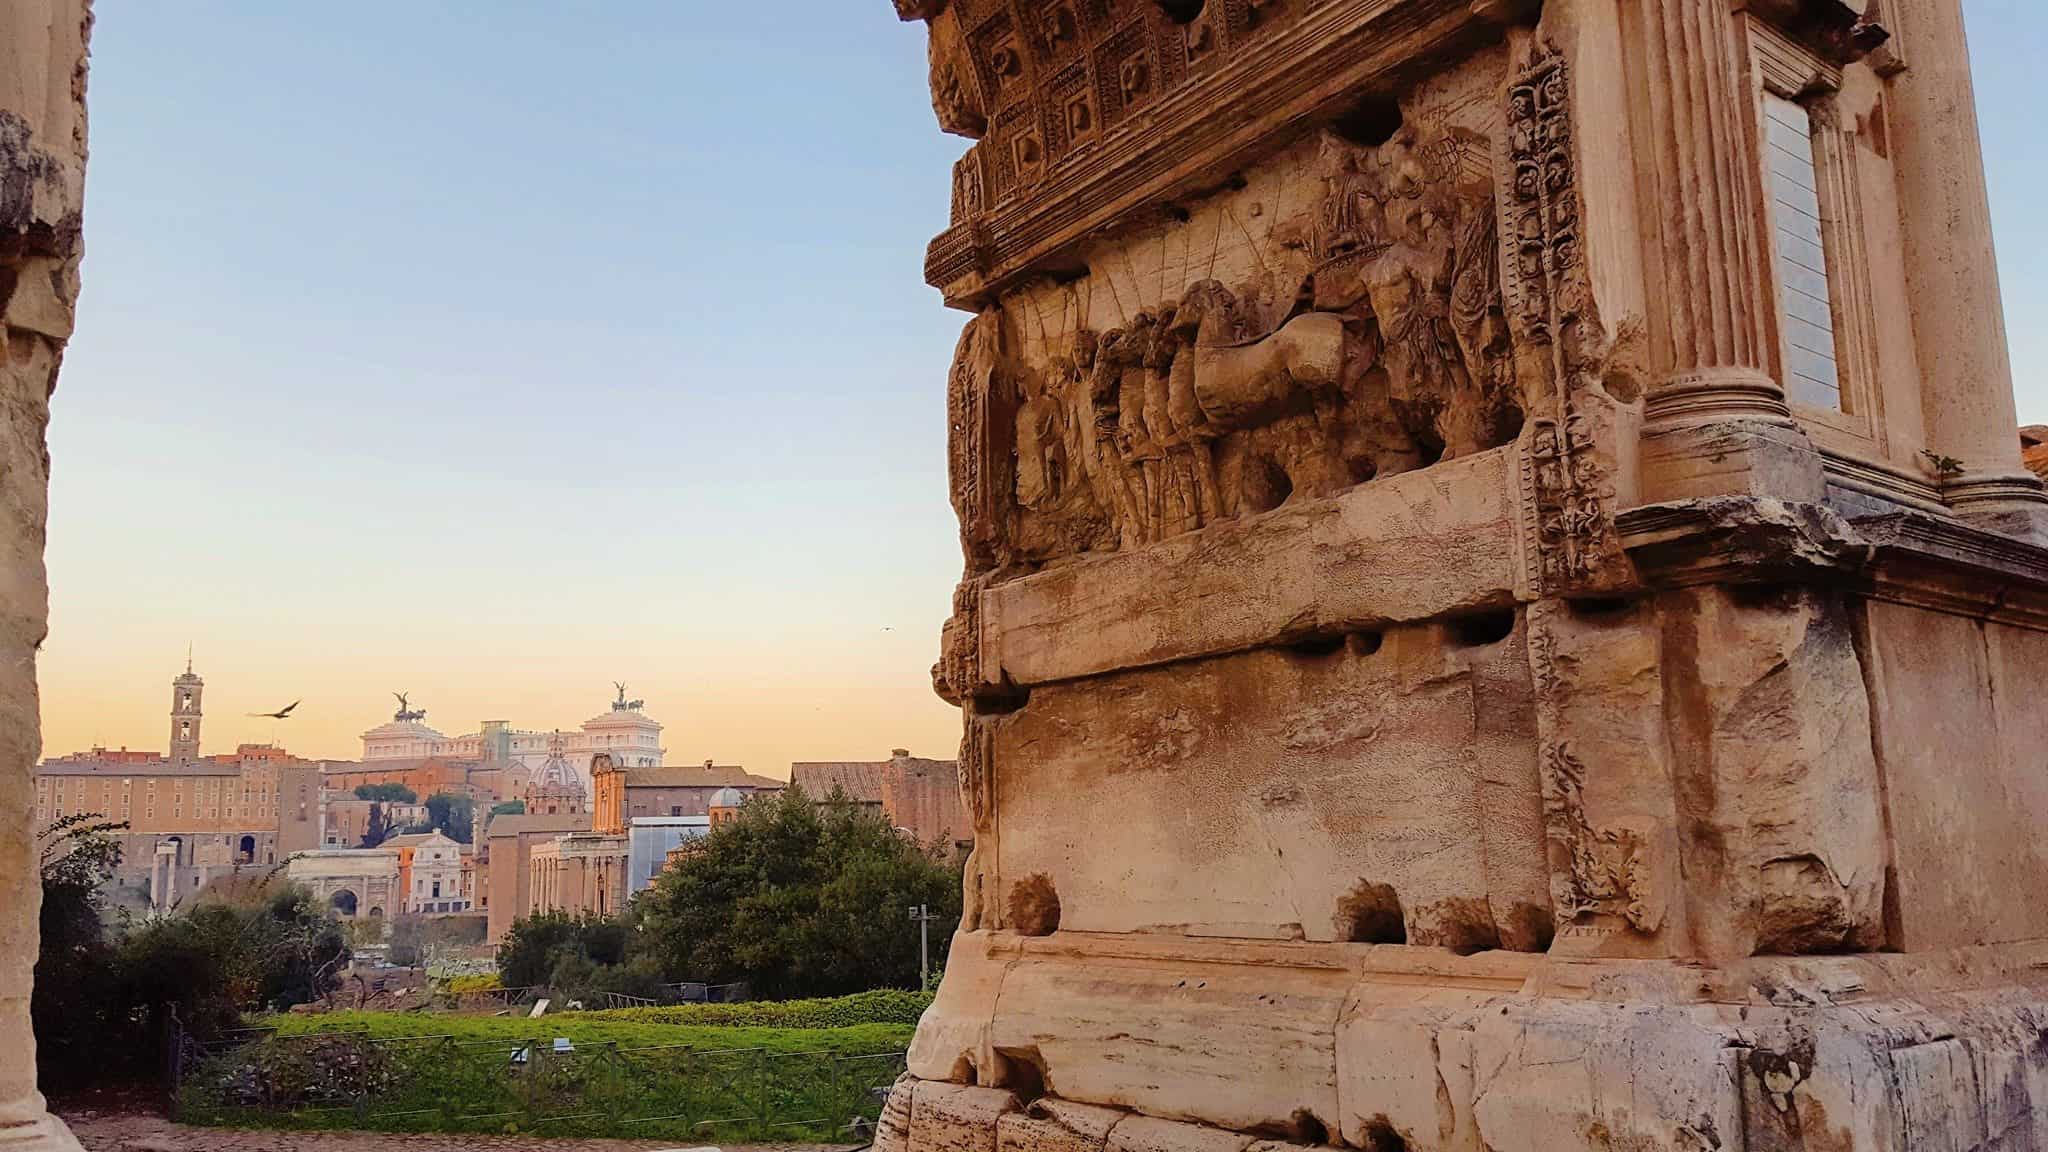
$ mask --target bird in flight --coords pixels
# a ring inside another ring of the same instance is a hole
[[[294,702],[275,712],[267,713],[253,713],[247,714],[252,717],[269,718],[282,720],[287,719],[292,712],[303,701],[295,700]]]

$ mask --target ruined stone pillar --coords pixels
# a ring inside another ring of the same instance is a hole
[[[877,1133],[878,1152],[944,1148],[1247,1152],[1331,1145],[1416,1152],[1823,1152],[2048,1145],[2048,795],[2037,766],[2048,737],[2048,553],[2000,519],[1965,524],[1907,469],[1922,425],[1900,232],[1958,250],[1946,224],[1897,211],[1873,4],[1831,0],[897,0],[899,15],[926,21],[938,124],[977,140],[952,171],[952,221],[926,251],[926,277],[967,320],[947,380],[950,476],[965,565],[933,677],[965,714],[959,778],[975,832],[960,932]],[[1787,364],[1839,395],[1786,402]]]
[[[0,1148],[36,1152],[79,1147],[37,1091],[30,1003],[41,897],[32,771],[41,751],[35,655],[47,629],[47,590],[43,558],[49,466],[44,434],[77,293],[86,146],[84,96],[89,11],[84,0],[18,0],[0,9],[0,200],[0,398],[9,430],[0,453],[0,504],[6,511],[0,538],[0,1054]]]
[[[1905,232],[1906,268],[1913,303],[1911,320],[1920,355],[1929,450],[1956,463],[1941,485],[1944,499],[1965,518],[2023,522],[2036,532],[2048,532],[2048,499],[2039,480],[2022,467],[2015,435],[2016,411],[1961,0],[1885,0],[1884,11],[1896,39],[1890,56],[1891,140],[1895,151],[1902,211],[1919,226]]]
[[[1650,374],[1643,443],[1643,500],[1654,501],[1733,493],[1816,500],[1821,492],[1820,462],[1786,406],[1784,390],[1773,372],[1769,241],[1763,230],[1758,124],[1736,16],[1727,0],[1640,0],[1619,5],[1642,225]]]

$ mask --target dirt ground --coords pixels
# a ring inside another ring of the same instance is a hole
[[[160,1116],[122,1112],[102,1112],[89,1107],[67,1107],[61,1102],[56,1109],[88,1152],[387,1152],[472,1152],[476,1150],[555,1152],[641,1152],[678,1147],[675,1143],[604,1140],[552,1140],[530,1136],[432,1135],[338,1132],[296,1132],[197,1128],[175,1125]],[[837,1146],[775,1144],[771,1145],[721,1145],[721,1152],[829,1152]]]

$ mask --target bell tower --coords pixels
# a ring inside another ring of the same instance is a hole
[[[203,680],[193,672],[189,654],[186,671],[174,679],[173,686],[169,754],[170,760],[183,762],[196,760],[199,756],[201,736]]]

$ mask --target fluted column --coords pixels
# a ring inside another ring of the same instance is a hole
[[[1900,70],[1890,79],[1893,156],[1904,223],[1905,254],[1929,451],[1959,462],[1960,471],[1945,478],[1943,496],[1959,515],[1974,519],[2018,518],[2048,526],[2048,496],[2021,464],[2016,432],[2017,418],[1961,0],[1885,0],[1884,16],[1895,32]]]
[[[1650,379],[1645,415],[1642,497],[1649,501],[1735,493],[1818,500],[1822,492],[1818,459],[1790,415],[1781,386],[1772,373],[1772,291],[1767,272],[1757,104],[1729,0],[1636,0],[1621,5],[1646,289],[1646,326]]]

